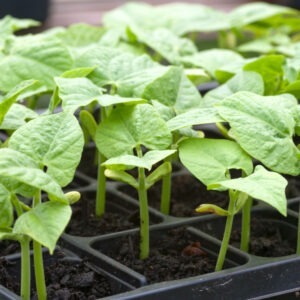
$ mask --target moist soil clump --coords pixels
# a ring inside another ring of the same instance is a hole
[[[214,204],[226,209],[228,205],[228,201],[227,194],[223,192],[212,191],[208,191],[205,185],[204,185],[198,180],[190,174],[178,174],[172,178],[171,204],[170,211],[170,215],[177,217],[183,217],[200,216],[194,211],[200,204],[204,204],[209,203]],[[148,197],[149,205],[154,208],[160,210],[161,184],[160,182],[149,189],[148,193]],[[129,186],[123,186],[119,189],[123,192],[137,199],[137,191]]]
[[[201,246],[201,238],[192,234],[184,228],[169,229],[166,234],[162,234],[152,239],[150,249],[150,257],[144,260],[139,260],[139,235],[134,235],[126,236],[118,240],[119,247],[112,247],[104,251],[108,256],[112,257],[123,264],[146,276],[148,283],[153,283],[178,279],[185,278],[202,274],[213,272],[216,262],[215,258],[211,257]]]
[[[52,261],[45,268],[45,273],[48,299],[57,300],[61,299],[84,300],[92,300],[108,296],[112,294],[110,283],[106,278],[92,270],[85,261],[72,261],[56,259]],[[8,261],[4,258],[0,258],[0,283],[18,295],[20,291],[20,278],[16,274],[20,270],[16,263]],[[33,288],[32,293],[32,299],[36,300],[38,299]],[[15,272],[11,270],[17,266],[19,270]]]

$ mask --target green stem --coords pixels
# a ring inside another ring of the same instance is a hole
[[[105,169],[105,168],[102,164],[106,159],[98,150],[96,151],[98,157],[97,162],[98,160],[97,181],[96,202],[95,209],[95,213],[97,217],[101,217],[105,213],[106,203],[106,177],[104,173]],[[106,111],[104,107],[101,107],[101,111],[100,122],[102,122],[106,117]]]
[[[297,245],[296,254],[300,255],[300,205],[299,203],[299,207],[298,220],[298,226],[297,241]]]
[[[19,201],[19,200],[15,194],[12,194],[11,197],[11,201],[16,211],[18,217],[19,217],[23,214],[23,210],[20,202]]]
[[[97,150],[98,158],[98,164],[97,179],[97,183],[96,202],[96,209],[95,213],[97,217],[101,217],[105,212],[106,204],[106,178],[104,173],[105,169],[105,167],[101,165],[105,160],[105,157],[98,151]]]
[[[36,286],[38,298],[39,300],[43,300],[47,299],[46,285],[45,281],[44,270],[43,258],[42,249],[42,245],[39,243],[33,240],[33,249],[34,263],[34,267]],[[41,203],[41,194],[39,190],[34,197],[33,201],[33,205],[34,207]]]
[[[145,172],[144,168],[139,167],[138,170],[138,179],[139,187],[138,191],[140,210],[140,259],[146,259],[149,255],[149,217],[148,204],[146,184],[146,179]],[[140,146],[137,146],[136,148],[138,156],[142,158],[142,151]]]
[[[171,193],[171,178],[172,172],[170,172],[162,177],[162,189],[161,196],[160,211],[164,214],[169,215],[170,211]],[[173,160],[169,157],[164,160],[166,161],[171,161]]]
[[[243,208],[242,213],[242,225],[241,238],[241,242],[240,249],[246,252],[249,252],[250,231],[251,225],[251,210],[253,202],[253,199],[250,197],[249,196]]]
[[[229,204],[228,211],[229,215],[227,216],[224,234],[223,233],[223,238],[217,261],[216,268],[215,266],[215,271],[219,271],[222,270],[226,255],[228,247],[231,234],[232,227],[234,216],[234,207],[236,198],[233,191],[229,189]]]
[[[220,131],[222,135],[226,138],[230,140],[232,140],[232,138],[228,135],[228,131],[226,127],[222,124],[220,123],[216,123],[216,125]]]
[[[24,300],[28,300],[30,299],[31,285],[31,278],[30,257],[30,249],[29,238],[26,237],[20,242],[21,246],[21,285],[20,294],[22,299]]]

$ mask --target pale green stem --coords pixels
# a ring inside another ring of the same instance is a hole
[[[216,125],[220,131],[222,135],[226,138],[230,140],[232,140],[232,138],[228,135],[228,131],[226,127],[222,124],[220,123],[216,123]]]
[[[20,295],[23,300],[30,300],[31,284],[31,277],[30,256],[30,247],[29,240],[26,236],[20,243],[21,245],[21,282]]]
[[[219,271],[222,270],[226,255],[230,239],[231,234],[234,215],[235,196],[233,191],[229,190],[229,200],[228,215],[226,218],[226,223],[221,246],[215,269],[215,271]]]
[[[36,286],[38,298],[40,300],[46,300],[47,298],[46,286],[45,281],[44,269],[43,258],[42,249],[42,245],[36,241],[33,240],[33,249],[34,263],[34,267]],[[33,202],[33,207],[37,206],[41,201],[41,194],[39,190],[34,197]]]
[[[251,207],[252,209],[253,199],[250,197],[249,196],[243,208],[242,213],[242,223],[241,236],[241,240],[240,249],[246,252],[250,251],[249,250],[249,248],[251,221]]]
[[[102,164],[106,159],[97,149],[96,151],[98,159],[98,164],[97,169],[98,167],[97,174],[97,185],[96,198],[95,213],[97,217],[101,217],[105,213],[106,205],[106,177],[104,173],[105,169],[105,168]],[[101,123],[106,117],[106,112],[104,107],[101,107]]]
[[[162,189],[161,196],[160,211],[164,214],[169,215],[170,211],[171,193],[171,179],[172,171],[169,172],[169,173],[163,176],[162,181]],[[171,161],[173,160],[169,157],[165,159],[166,163],[167,161]]]
[[[19,217],[23,214],[23,210],[20,202],[19,201],[19,200],[15,194],[11,194],[11,201],[15,209],[18,216]]]
[[[139,167],[138,170],[138,181],[139,185],[138,190],[139,201],[140,211],[140,259],[146,259],[149,255],[149,215],[148,204],[146,184],[146,179],[145,172],[144,168]],[[140,146],[137,146],[136,148],[138,156],[142,158],[142,151]]]

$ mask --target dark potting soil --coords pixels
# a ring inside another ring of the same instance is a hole
[[[120,210],[116,207],[112,207],[108,205],[105,214],[100,218],[95,215],[95,193],[82,193],[81,201],[72,206],[73,212],[71,220],[66,229],[66,233],[79,236],[92,236],[109,233],[116,232],[139,227],[140,225],[139,211],[138,206],[134,209],[128,210]],[[108,193],[107,198],[107,202],[115,203],[114,196]],[[153,224],[155,221],[150,216],[150,224]]]
[[[300,176],[285,176],[288,181],[288,185],[286,189],[286,194],[288,199],[291,198],[299,197],[300,195]]]
[[[18,242],[10,240],[4,240],[0,241],[0,257],[16,253],[20,251],[20,244]]]
[[[86,299],[91,300],[111,295],[111,287],[109,282],[106,278],[92,270],[84,261],[78,262],[63,260],[57,260],[52,262],[47,266],[45,268],[45,273],[47,289],[48,299],[55,300],[63,299],[82,300]],[[20,283],[16,276],[12,276],[11,268],[14,268],[15,263],[8,261],[4,258],[0,258],[0,281],[2,285],[17,294],[20,292]],[[33,288],[32,291],[32,299],[37,300],[37,297]]]
[[[200,215],[194,211],[200,204],[212,203],[217,205],[223,208],[227,208],[228,200],[226,192],[208,191],[205,185],[204,185],[198,180],[190,174],[178,174],[177,176],[173,176],[172,181],[171,204],[170,211],[170,215],[177,217],[185,217],[198,216]],[[159,210],[160,208],[160,203],[161,183],[159,182],[148,190],[148,197],[149,205]],[[119,189],[123,192],[128,194],[137,199],[138,196],[136,190],[128,186],[123,186]]]
[[[170,229],[166,233],[152,239],[150,249],[150,257],[144,260],[139,260],[139,235],[122,237],[118,242],[119,247],[111,247],[108,251],[104,253],[125,265],[144,275],[149,283],[153,283],[178,279],[185,278],[202,274],[213,272],[216,263],[215,259],[208,254],[201,246],[201,239],[193,235],[184,228]]]
[[[266,257],[277,257],[289,255],[294,254],[296,250],[295,245],[290,239],[282,234],[279,228],[275,223],[271,221],[252,218],[251,223],[251,232],[250,247],[249,252],[254,255]],[[239,248],[240,245],[241,231],[240,229],[233,229],[231,237],[231,243]]]

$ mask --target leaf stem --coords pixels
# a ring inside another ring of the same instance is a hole
[[[25,300],[30,300],[31,284],[31,277],[30,256],[30,249],[29,238],[27,237],[23,237],[25,238],[20,241],[21,247],[21,285],[20,294],[22,299]]]
[[[36,286],[38,298],[39,300],[43,300],[47,299],[46,285],[45,281],[44,270],[43,258],[42,249],[42,245],[39,243],[33,240],[33,249],[34,263],[34,267]],[[35,195],[33,199],[33,207],[37,206],[41,201],[41,192],[38,190]]]
[[[226,219],[226,223],[221,246],[215,269],[215,271],[219,271],[222,270],[226,255],[228,247],[231,234],[232,227],[234,216],[234,208],[236,197],[236,196],[234,192],[235,191],[229,190],[229,202],[228,213],[229,213]]]
[[[102,164],[107,159],[97,150],[96,149],[98,165],[97,174],[97,185],[96,198],[95,213],[97,217],[101,217],[105,213],[106,205],[106,177],[104,173],[106,167],[102,166]],[[101,111],[100,122],[102,122],[106,117],[106,112],[104,107],[101,107],[100,113]]]
[[[148,204],[146,184],[146,179],[145,172],[144,168],[140,167],[138,169],[138,190],[140,209],[140,259],[146,259],[149,255],[149,217]],[[142,151],[140,146],[138,145],[136,148],[138,156],[141,157],[143,156]]]
[[[96,205],[96,210],[95,212],[97,217],[101,217],[105,213],[106,203],[106,178],[104,173],[105,169],[105,167],[101,164],[105,161],[105,157],[98,151],[97,150],[98,160],[97,180]]]
[[[163,176],[162,181],[161,201],[160,206],[160,211],[164,214],[169,215],[170,211],[171,193],[171,179],[172,171],[169,172],[169,173]],[[163,161],[167,162],[173,160],[169,157],[168,157]]]
[[[251,210],[253,202],[253,199],[250,197],[249,196],[243,208],[242,213],[242,223],[241,236],[241,240],[240,249],[246,252],[249,252],[250,229],[251,227]]]
[[[16,211],[18,217],[19,217],[23,214],[23,210],[20,202],[19,201],[19,200],[15,194],[13,192],[11,195],[11,201]]]

